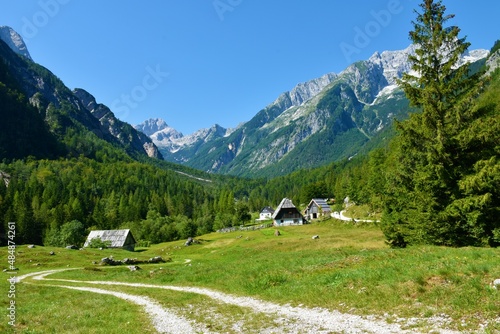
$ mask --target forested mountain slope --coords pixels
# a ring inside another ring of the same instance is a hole
[[[109,156],[111,152],[103,153],[98,151],[114,151],[118,155],[128,155],[132,157],[149,156],[161,159],[161,155],[150,139],[127,124],[117,120],[109,109],[103,115],[93,114],[92,106],[103,108],[105,106],[94,104],[85,106],[81,99],[90,100],[90,94],[82,94],[81,91],[72,92],[50,71],[27,58],[16,54],[4,41],[0,40],[0,82],[4,88],[0,97],[2,124],[6,129],[0,136],[0,152],[4,152],[1,158],[20,158],[27,154],[39,157],[72,156],[82,155],[94,158],[101,154]],[[23,147],[20,151],[16,148],[21,142]],[[46,144],[48,148],[40,148]],[[60,144],[54,144],[54,139]]]

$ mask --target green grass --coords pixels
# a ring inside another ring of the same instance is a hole
[[[381,213],[379,212],[374,212],[371,210],[369,205],[365,204],[366,205],[352,205],[347,208],[345,212],[345,216],[347,217],[351,217],[356,219],[369,220],[380,220],[381,218]]]
[[[422,246],[398,250],[388,248],[379,229],[371,224],[355,225],[329,220],[309,225],[278,228],[282,236],[274,237],[274,228],[257,231],[221,234],[215,233],[199,237],[201,244],[185,247],[183,241],[161,244],[133,253],[120,250],[89,250],[79,251],[41,247],[31,249],[21,246],[17,248],[16,264],[20,269],[19,274],[58,268],[75,267],[84,269],[56,273],[48,277],[81,280],[99,280],[146,283],[150,284],[205,287],[232,294],[254,297],[283,304],[323,307],[358,314],[376,314],[388,320],[404,317],[427,318],[445,313],[452,318],[455,330],[478,330],[480,324],[499,317],[500,303],[500,291],[490,288],[490,283],[500,276],[499,256],[500,250],[488,248],[454,248]],[[104,305],[111,305],[113,314],[126,314],[132,333],[135,327],[150,323],[138,307],[117,298],[45,286],[57,282],[27,280],[17,286],[16,296],[19,307],[17,311],[18,329],[22,333],[52,333],[107,332],[122,322],[109,314]],[[158,289],[149,289],[107,285],[105,289],[149,296],[166,306],[186,313],[186,317],[194,319],[209,319],[209,327],[214,331],[231,333],[231,326],[206,315],[219,313],[245,324],[245,328],[257,330],[260,323],[271,323],[264,315],[250,315],[237,307],[217,304],[203,296]],[[144,269],[132,273],[125,267],[104,267],[92,263],[110,255],[117,259],[136,257],[144,260],[157,255],[173,260],[167,264],[139,265]],[[70,332],[65,330],[66,323],[62,316],[47,316],[61,311],[71,319],[85,313],[85,318],[73,322]],[[486,332],[500,331],[500,325],[491,322]],[[0,287],[7,295],[8,285],[2,279]],[[205,311],[198,313],[185,311],[192,307]],[[7,249],[2,247],[0,254],[6,260]],[[6,332],[5,322],[0,325],[0,332]],[[2,298],[2,308],[6,307],[8,300]],[[312,235],[320,235],[319,240],[313,240]],[[425,322],[419,327],[425,331]],[[52,249],[57,255],[49,256]]]
[[[41,285],[17,284],[16,303],[18,307],[16,311],[16,333],[55,333],[114,333],[118,334],[127,333],[156,333],[150,322],[139,306],[127,303],[113,296],[93,294],[89,292],[76,291],[60,288],[53,288]],[[2,323],[1,329],[2,333],[14,332],[11,327],[6,329]]]

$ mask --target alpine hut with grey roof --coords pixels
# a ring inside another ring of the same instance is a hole
[[[258,221],[271,220],[273,215],[275,211],[272,207],[268,206],[266,206],[261,210]]]
[[[272,217],[274,226],[302,225],[307,223],[303,216],[290,199],[284,198],[281,202],[278,207],[275,211]]]
[[[331,208],[330,207],[325,199],[321,199],[315,198],[317,199],[312,199],[304,211],[304,214],[307,219],[316,219],[323,216],[330,216],[332,212]]]
[[[100,239],[102,242],[107,243],[109,248],[120,248],[125,249],[130,251],[134,251],[136,241],[129,229],[123,229],[121,230],[95,230],[90,232],[84,245],[84,247],[88,247],[93,239]]]

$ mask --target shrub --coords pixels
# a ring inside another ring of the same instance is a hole
[[[111,246],[111,241],[107,240],[108,241],[102,241],[102,239],[97,237],[92,239],[91,240],[88,245],[89,248],[107,248]]]

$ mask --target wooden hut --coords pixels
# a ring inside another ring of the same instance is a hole
[[[332,212],[332,211],[330,207],[327,203],[325,199],[312,199],[304,211],[304,216],[305,214],[306,219],[316,219],[323,216],[330,216]]]
[[[307,223],[300,211],[296,208],[291,200],[285,197],[281,202],[278,207],[275,211],[272,217],[274,226],[300,225]]]

